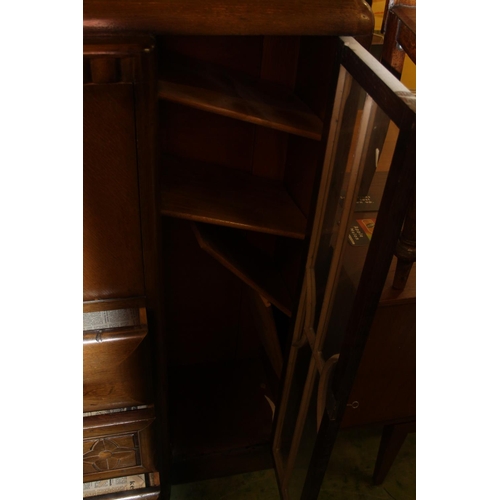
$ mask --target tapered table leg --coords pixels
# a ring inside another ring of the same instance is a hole
[[[381,441],[373,476],[373,481],[375,485],[379,485],[383,483],[389,471],[405,440],[408,433],[415,432],[416,426],[416,421],[392,425],[387,425],[384,427]]]

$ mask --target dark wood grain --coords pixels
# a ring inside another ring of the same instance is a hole
[[[306,221],[302,213],[293,202],[281,183],[214,165],[210,165],[171,158],[166,158],[162,183],[161,214],[191,220],[285,236],[300,239],[304,238]]]
[[[284,86],[289,89],[294,89],[297,67],[298,53],[300,46],[300,37],[274,37],[268,36],[263,38],[262,49],[262,59],[260,71],[260,80]],[[287,152],[287,147],[289,135],[272,129],[261,127],[255,127],[255,132],[252,174],[282,181],[284,177]]]
[[[168,71],[158,83],[158,92],[160,98],[217,114],[317,140],[321,140],[322,122],[310,109],[291,93],[289,89],[272,81],[255,81],[240,73],[198,61],[177,59],[173,59],[167,67]]]
[[[402,47],[405,53],[409,56],[412,61],[416,64],[416,7],[397,6],[391,10],[398,19],[399,30],[397,40]]]
[[[90,62],[92,82],[97,84],[102,83],[113,83],[118,82],[120,78],[118,64],[118,60],[114,58],[106,57],[93,57]]]
[[[96,33],[88,35],[84,34],[83,41],[83,54],[84,58],[91,58],[105,56],[112,56],[116,58],[125,58],[139,55],[150,51],[154,46],[154,40],[150,35],[140,34],[114,34],[112,35],[108,32],[103,32],[100,34]]]
[[[158,162],[158,115],[156,62],[158,57],[155,48],[155,43],[151,38],[143,42],[145,46],[133,61],[135,84],[135,104],[138,174],[138,182],[140,203],[142,250],[149,337],[148,368],[153,380],[154,397],[156,417],[154,424],[155,450],[155,465],[160,473],[161,483],[165,485],[162,495],[166,499],[169,491],[168,484],[170,457],[170,440],[168,430],[168,406],[167,349],[164,288],[162,281],[162,258],[161,218],[158,210],[160,195],[160,188]],[[130,70],[125,58],[122,61],[122,75],[126,74],[124,67]]]
[[[162,155],[188,159],[245,171],[251,173],[253,161],[254,137],[257,126],[250,123],[231,119],[224,116],[206,112],[171,102],[160,100],[159,105],[160,128],[159,137]],[[165,170],[165,162],[160,162],[161,172]],[[273,131],[278,134],[281,132]]]
[[[154,409],[143,409],[96,416],[84,417],[83,422],[83,473],[84,481],[92,481],[154,471],[151,425],[154,420]]]
[[[398,42],[399,25],[399,21],[396,15],[391,11],[387,12],[386,28],[384,38],[384,43],[381,60],[384,65],[393,73],[396,78],[400,80],[405,58],[405,54]]]
[[[406,1],[394,6],[391,10],[410,31],[416,36],[416,5],[406,5],[407,3],[411,4],[414,2],[406,2]]]
[[[134,406],[150,402],[151,395],[148,374],[145,368],[144,349],[141,345],[147,334],[147,327],[140,326],[129,328],[125,327],[110,330],[86,331],[83,336],[83,407],[85,412],[106,409]]]
[[[287,288],[281,276],[272,260],[264,254],[253,247],[235,231],[213,225],[199,224],[192,225],[200,247],[208,253],[258,293],[268,300],[289,317],[291,313],[291,299]]]
[[[84,301],[92,300],[144,296],[144,290],[139,202],[137,179],[136,135],[133,88],[132,84],[84,85],[83,128],[83,252],[84,258],[83,269]]]
[[[163,34],[207,35],[331,35],[350,34],[354,35],[371,34],[374,23],[374,17],[367,3],[361,0],[314,0],[294,2],[283,0],[256,0],[251,2],[246,0],[218,0],[208,3],[200,1],[170,0],[153,1],[123,0],[106,1],[98,0],[85,0],[83,4],[84,32],[121,32],[125,31],[148,32]]]

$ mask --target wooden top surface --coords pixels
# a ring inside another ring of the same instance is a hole
[[[84,33],[128,31],[178,35],[355,35],[369,34],[373,31],[374,17],[372,12],[365,0],[215,0],[202,2],[197,0],[83,0]]]

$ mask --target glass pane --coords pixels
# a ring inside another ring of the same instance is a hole
[[[318,204],[317,219],[312,236],[308,271],[312,273],[315,296],[312,325],[316,334],[317,347],[324,362],[321,366],[328,366],[333,371],[345,335],[360,281],[361,275],[376,226],[378,212],[399,134],[398,128],[376,104],[372,98],[343,69],[339,82],[334,119],[340,126],[335,132],[335,145],[332,151],[330,165],[324,165],[329,175],[323,175]],[[292,500],[300,498],[317,436],[318,410],[318,399],[325,400],[330,387],[331,373],[326,377],[315,373],[313,393],[306,412],[307,416],[296,457],[289,455],[290,463],[285,464],[285,476],[290,481],[282,485]],[[292,437],[294,420],[297,416],[309,360],[304,359],[300,385],[293,412],[287,415],[287,435],[283,434],[283,444]],[[283,446],[283,453],[289,453],[290,447]],[[387,283],[385,290],[390,290],[392,283]]]
[[[322,339],[322,352],[325,360],[339,352],[377,219],[377,215],[398,135],[398,129],[358,84],[353,83],[345,105],[339,139],[349,138],[349,147],[337,148],[331,182],[327,210],[335,214],[334,218],[325,213],[322,241],[315,266],[317,283],[326,283],[321,306],[317,304],[317,333]],[[328,276],[325,276],[324,268],[328,269]],[[326,255],[331,255],[328,263]]]
[[[293,374],[289,396],[286,402],[286,411],[279,446],[279,452],[284,466],[287,466],[289,454],[299,410],[311,358],[311,350],[307,342],[302,347],[298,348],[292,346],[290,357],[296,356],[296,360],[294,365]]]
[[[348,178],[346,176],[351,170],[353,165],[356,141],[359,131],[359,121],[364,104],[366,96],[361,87],[350,75],[346,74],[345,81],[341,82],[342,88],[342,96],[336,97],[342,100],[340,117],[341,125],[335,140],[335,155],[328,184],[326,198],[326,204],[322,214],[323,218],[317,251],[314,261],[314,269],[317,301],[316,305],[314,329],[317,330],[321,310],[333,255],[337,241],[340,217],[343,209]]]
[[[295,461],[288,488],[289,500],[299,500],[307,473],[309,462],[311,458],[315,442],[317,431],[316,427],[317,423],[316,403],[318,394],[317,374],[316,373],[314,385],[305,423],[303,430],[298,453]]]

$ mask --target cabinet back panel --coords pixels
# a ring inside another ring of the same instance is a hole
[[[295,94],[315,112],[321,120],[324,121],[328,100],[334,98],[331,94],[335,52],[335,37],[301,37],[300,46],[300,53],[297,66],[297,75],[295,85]]]
[[[181,220],[165,217],[163,223],[165,267],[167,328],[169,333],[169,364],[173,366],[230,360],[255,355],[260,347],[258,336],[249,323],[249,315],[242,297],[245,285],[243,282],[200,248],[193,233],[189,222]]]
[[[162,152],[185,158],[212,163],[249,172],[252,170],[255,125],[194,109],[174,103],[160,102],[160,133]]]
[[[263,37],[259,36],[242,37],[220,36],[216,37],[204,36],[177,36],[173,37],[159,37],[157,43],[159,56],[159,74],[162,75],[162,70],[168,63],[168,56],[169,52],[206,61],[247,73],[249,75],[256,78],[260,76],[263,47]]]
[[[84,201],[83,225],[84,259],[84,300],[89,300],[134,297],[144,295],[137,173],[133,85],[129,84],[84,85],[83,129],[84,147],[83,195]]]
[[[311,140],[294,136],[290,136],[288,142],[288,147],[286,167],[284,182],[285,186],[295,203],[307,218],[309,213],[319,159],[320,159],[320,150],[321,144]]]

